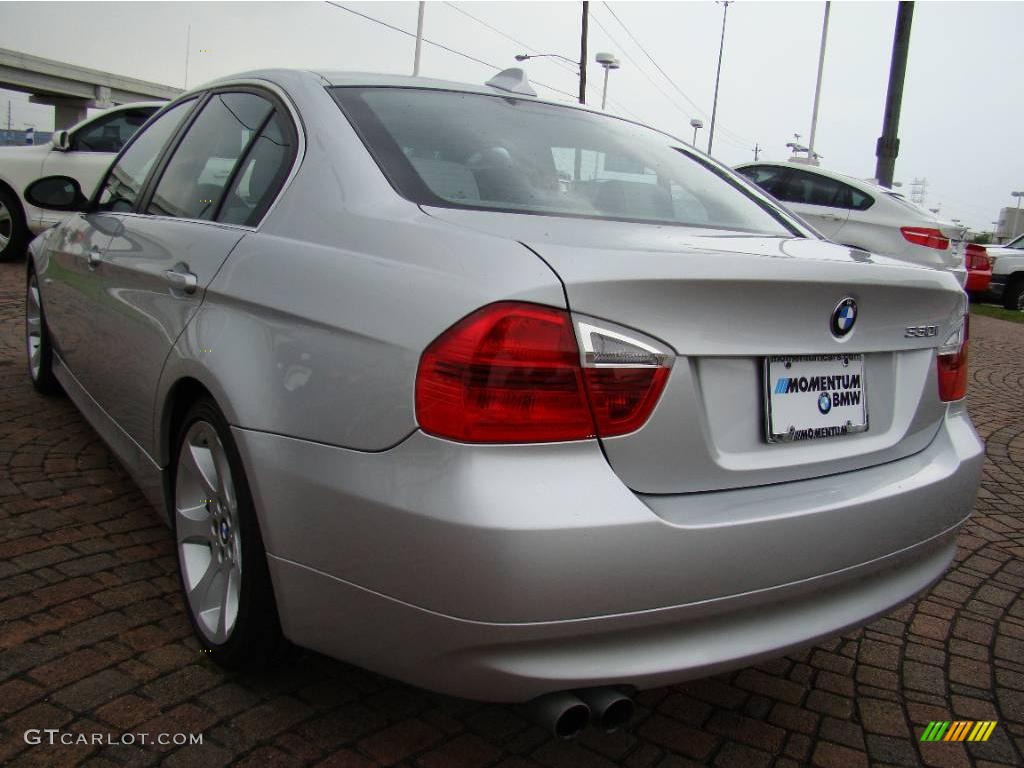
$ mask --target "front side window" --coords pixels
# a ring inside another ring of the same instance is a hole
[[[123,110],[112,115],[102,116],[78,130],[71,137],[70,147],[73,151],[116,153],[120,151],[129,140],[157,109],[157,107],[141,107],[136,109]]]
[[[769,193],[780,198],[784,181],[789,169],[776,166],[750,166],[738,169],[739,173]]]
[[[214,93],[192,123],[164,170],[146,211],[151,214],[201,220],[211,220],[239,161],[263,126],[273,109],[269,100],[251,93]]]
[[[145,179],[164,146],[171,137],[195,103],[195,99],[190,99],[168,109],[161,114],[141,133],[137,135],[132,143],[111,168],[102,186],[97,210],[117,212],[133,210]]]
[[[410,88],[338,87],[330,90],[393,186],[406,198],[423,205],[672,224],[782,235],[792,234],[774,214],[719,171],[690,153],[687,145],[657,131],[603,115],[511,97]]]

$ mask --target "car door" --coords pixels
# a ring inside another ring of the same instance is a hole
[[[55,244],[48,262],[40,275],[47,295],[46,318],[54,344],[66,367],[90,393],[97,391],[100,385],[99,360],[107,358],[119,345],[120,326],[96,323],[97,319],[116,316],[116,312],[98,311],[114,300],[103,280],[109,278],[109,270],[102,269],[102,261],[113,235],[121,225],[120,213],[134,209],[147,178],[161,152],[197,101],[193,99],[175,106],[161,115],[133,140],[109,170],[102,189],[88,212],[69,216],[53,234]]]
[[[154,397],[162,367],[173,344],[203,300],[206,288],[232,249],[245,234],[250,212],[244,205],[236,176],[245,176],[244,167],[276,110],[271,96],[254,91],[226,90],[209,93],[180,132],[147,185],[147,191],[133,212],[119,214],[120,221],[102,257],[103,287],[110,299],[101,306],[94,322],[118,337],[118,344],[97,361],[94,376],[100,381],[94,396],[113,418],[143,449],[152,450]]]
[[[773,194],[789,208],[803,218],[828,239],[836,240],[848,217],[849,210],[843,206],[843,184],[829,177],[795,168],[791,168],[782,186]]]
[[[91,198],[95,189],[114,158],[138,130],[158,108],[151,106],[117,110],[110,114],[101,115],[72,133],[69,138],[69,148],[65,152],[52,147],[44,158],[40,176],[60,175],[75,178],[86,196]],[[59,213],[45,210],[40,212],[38,224],[44,227],[57,223],[65,217]]]

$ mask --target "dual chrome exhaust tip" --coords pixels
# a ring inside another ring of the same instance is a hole
[[[526,705],[533,719],[555,736],[562,739],[573,739],[591,722],[599,729],[607,733],[614,732],[629,722],[634,712],[634,704],[631,698],[617,688],[603,687],[551,693],[537,698]]]

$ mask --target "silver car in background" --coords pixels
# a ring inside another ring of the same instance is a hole
[[[940,219],[937,215],[894,191],[875,183],[804,163],[762,161],[737,165],[738,172],[771,194],[831,241],[918,264],[952,271],[963,286],[967,278],[965,239],[966,228],[952,221]]]
[[[32,243],[27,280],[27,348],[32,379],[42,391],[63,387],[174,527],[188,612],[202,645],[227,666],[259,666],[277,657],[286,640],[427,688],[475,699],[516,702],[543,696],[557,732],[573,733],[590,708],[606,727],[622,719],[609,709],[621,694],[740,666],[858,625],[927,588],[948,566],[979,481],[983,450],[966,412],[967,356],[966,298],[953,276],[824,242],[741,177],[669,135],[580,107],[541,101],[514,70],[482,86],[389,76],[274,70],[223,79],[183,96],[156,115],[121,153],[89,202],[69,179],[45,178],[27,190],[36,203],[78,212]]]

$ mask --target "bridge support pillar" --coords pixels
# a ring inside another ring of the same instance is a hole
[[[93,100],[39,95],[32,95],[29,99],[31,103],[55,106],[54,130],[63,130],[68,128],[87,117],[87,108],[94,105]]]

